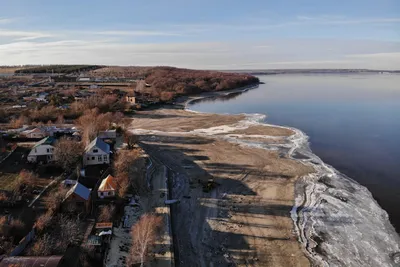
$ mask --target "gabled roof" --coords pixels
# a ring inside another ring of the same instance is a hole
[[[88,200],[90,195],[90,190],[86,187],[78,182],[67,192],[66,197],[67,198],[72,194],[74,193],[75,194],[86,200]]]
[[[99,187],[98,191],[107,191],[116,190],[116,183],[114,177],[110,175],[108,175],[101,183]]]
[[[41,145],[54,145],[54,144],[56,140],[55,138],[51,137],[47,137],[43,139],[36,143],[33,148],[35,148]]]
[[[93,147],[96,147],[100,149],[104,152],[108,154],[110,153],[110,145],[106,143],[101,139],[96,137],[85,149],[85,153],[86,152],[90,151]]]
[[[24,131],[25,134],[27,134],[35,132],[39,132],[43,133],[43,131],[39,128],[35,127],[37,128],[32,128],[34,129]]]

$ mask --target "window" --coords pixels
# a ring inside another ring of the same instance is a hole
[[[92,157],[92,160],[95,160],[95,157]]]
[[[90,160],[90,157],[87,157],[87,160]]]
[[[47,153],[51,152],[50,151],[47,147]]]
[[[35,147],[35,153],[37,153],[37,149]]]
[[[107,155],[105,155],[103,156],[105,163],[107,160]]]
[[[93,153],[98,153],[98,149],[93,149]]]
[[[102,156],[98,156],[98,162],[102,162]]]

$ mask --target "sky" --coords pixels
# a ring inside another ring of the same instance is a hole
[[[165,65],[190,68],[235,70],[240,69],[313,68],[343,68],[400,69],[400,0],[394,0],[249,0],[111,0],[71,0],[67,1],[41,0],[0,0],[0,65],[43,64],[92,64],[142,66]]]

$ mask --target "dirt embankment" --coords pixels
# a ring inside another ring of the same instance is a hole
[[[200,114],[178,110],[159,110],[150,112],[143,112],[134,117],[132,128],[140,137],[147,152],[161,161],[171,169],[172,198],[181,199],[180,203],[172,208],[176,263],[181,266],[309,266],[309,262],[301,249],[293,230],[293,222],[289,214],[294,202],[294,182],[298,177],[313,171],[310,167],[286,158],[284,153],[272,145],[270,150],[241,145],[241,141],[251,139],[251,135],[266,141],[264,145],[285,142],[291,131],[287,129],[246,124],[244,115],[234,116],[207,114]],[[207,191],[207,184],[212,186]]]

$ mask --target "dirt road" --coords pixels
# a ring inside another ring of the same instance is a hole
[[[272,145],[268,150],[269,143],[282,143],[291,132],[285,129],[257,126],[246,124],[244,116],[231,116],[207,114],[200,114],[175,110],[160,110],[138,114],[133,121],[132,128],[139,136],[147,152],[169,167],[171,172],[172,197],[182,201],[172,208],[175,249],[175,259],[178,266],[310,266],[302,251],[293,232],[293,223],[289,214],[294,201],[294,182],[296,178],[312,171],[310,168],[285,157],[284,150],[277,151]],[[253,136],[255,142],[266,141],[261,144],[265,149],[247,146],[242,142],[252,140]],[[212,190],[204,190],[209,180],[214,182]]]

